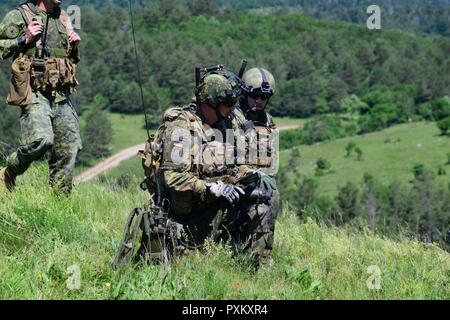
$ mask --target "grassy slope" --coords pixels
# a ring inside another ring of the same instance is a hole
[[[319,186],[318,193],[330,195],[335,194],[338,186],[350,181],[357,182],[361,181],[364,173],[368,172],[387,183],[396,179],[404,182],[412,180],[413,176],[411,169],[416,163],[422,163],[437,173],[438,165],[445,165],[447,158],[446,154],[450,151],[450,138],[440,136],[435,123],[420,122],[396,126],[380,132],[371,133],[366,135],[346,138],[310,146],[299,146],[301,157],[299,171],[310,176],[314,176],[316,160],[320,157],[324,157],[330,161],[334,172],[318,178]],[[349,141],[354,141],[363,151],[363,161],[358,161],[355,152],[350,158],[346,158],[345,147]],[[447,175],[437,177],[438,181],[446,185],[450,182],[450,167],[447,166]],[[285,164],[291,151],[283,151],[281,157],[281,167]],[[385,143],[388,138],[391,142]]]
[[[46,188],[46,169],[33,167],[19,182],[19,189],[11,198],[0,201],[0,298],[65,299],[222,299],[331,299],[335,298],[378,299],[417,298],[450,299],[448,280],[450,273],[450,255],[433,246],[400,239],[396,242],[382,239],[365,231],[331,228],[320,226],[311,221],[301,223],[287,210],[280,216],[277,226],[274,253],[274,268],[253,275],[244,267],[231,258],[229,248],[212,245],[204,252],[182,260],[169,269],[157,267],[144,267],[117,272],[110,269],[110,262],[119,240],[125,218],[128,211],[145,200],[145,195],[134,187],[124,191],[115,191],[108,185],[89,183],[78,187],[71,198],[57,198]],[[78,265],[81,270],[81,289],[73,291],[66,288],[67,268],[72,265]],[[366,269],[371,265],[378,265],[381,270],[381,291],[368,290],[366,283],[369,276]]]

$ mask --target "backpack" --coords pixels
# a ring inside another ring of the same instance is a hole
[[[157,129],[155,133],[151,135],[145,145],[145,149],[139,151],[138,155],[142,160],[142,164],[145,176],[145,180],[141,184],[141,188],[148,191],[152,195],[153,199],[157,205],[164,205],[164,199],[168,199],[167,193],[163,185],[159,182],[163,179],[160,178],[161,168],[163,158],[165,134],[168,124],[176,120],[177,118],[182,117],[191,120],[190,123],[196,120],[195,116],[188,110],[191,106],[184,107],[176,106],[165,111],[163,118],[163,124]]]

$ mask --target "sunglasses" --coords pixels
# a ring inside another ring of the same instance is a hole
[[[235,107],[237,102],[237,99],[233,97],[227,97],[227,98],[222,101],[221,101],[226,107],[231,108]]]
[[[266,100],[270,98],[270,94],[262,93],[252,93],[248,95],[251,97],[251,98],[256,100],[257,99]]]

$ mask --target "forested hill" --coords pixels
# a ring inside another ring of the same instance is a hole
[[[450,90],[450,40],[443,37],[420,37],[394,30],[368,30],[365,26],[351,25],[339,22],[316,20],[300,13],[277,16],[273,15],[256,15],[245,12],[211,10],[208,14],[202,15],[193,6],[190,11],[177,2],[165,2],[158,5],[149,5],[136,12],[137,39],[141,57],[145,96],[151,110],[152,123],[158,122],[162,110],[173,104],[182,104],[190,100],[194,87],[194,66],[220,63],[237,70],[242,58],[250,59],[250,67],[257,65],[265,67],[273,72],[277,80],[277,93],[271,104],[271,113],[279,116],[308,117],[312,115],[333,112],[360,112],[364,132],[420,118],[436,120],[450,115],[449,107],[438,114],[431,111]],[[135,80],[136,68],[133,57],[129,16],[127,10],[118,6],[108,6],[101,9],[85,6],[82,10],[82,58],[78,77],[81,85],[74,99],[80,110],[96,107],[123,113],[140,113],[139,89]],[[9,115],[13,108],[7,108],[2,99],[0,105],[3,115],[0,121],[0,137],[7,140],[13,137],[5,127],[17,125],[11,121],[17,117]],[[5,96],[9,87],[9,61],[0,63],[0,96]]]
[[[205,0],[183,0],[176,3],[187,5],[196,11],[208,13],[216,10],[230,8],[236,10],[249,10],[256,9],[260,13],[284,13],[288,11],[301,11],[315,18],[338,20],[351,23],[365,24],[368,17],[365,9],[370,5],[379,5],[382,11],[382,28],[396,28],[420,34],[439,34],[445,36],[450,36],[450,0],[430,0],[426,1],[416,0],[338,0],[319,0],[315,1],[309,0]],[[71,4],[82,5],[91,5],[98,8],[110,5],[126,7],[129,0],[64,0],[64,7]],[[169,0],[132,0],[137,5],[161,4],[167,6],[176,1]],[[20,2],[16,0],[2,0],[0,7],[0,12],[6,8],[10,8]]]

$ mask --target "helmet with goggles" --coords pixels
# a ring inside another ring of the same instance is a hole
[[[275,80],[273,76],[270,72],[265,69],[261,68],[252,68],[246,72],[243,76],[243,80],[245,84],[245,91],[247,95],[257,97],[261,97],[270,98],[274,94],[275,90]]]

